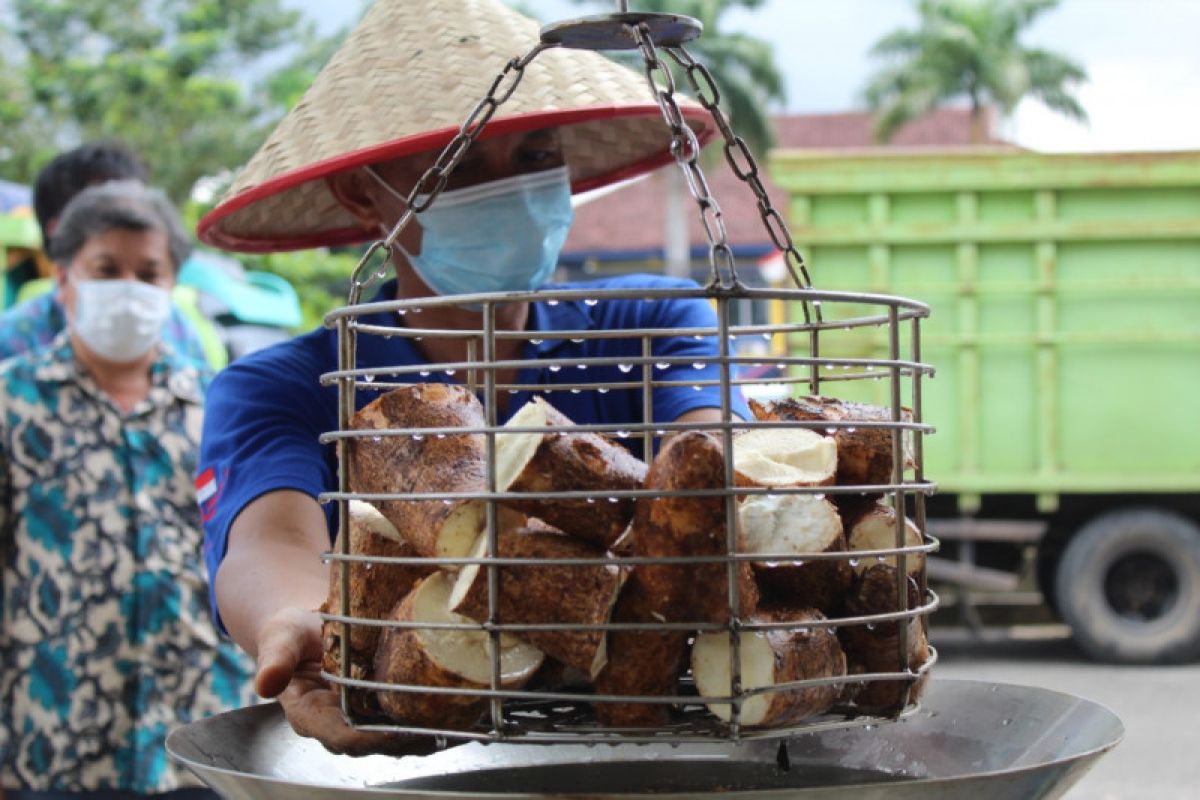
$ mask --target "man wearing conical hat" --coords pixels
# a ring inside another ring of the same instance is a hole
[[[382,238],[406,211],[405,199],[510,58],[529,52],[538,38],[538,25],[492,0],[379,0],[237,178],[229,194],[198,226],[202,240],[228,249],[257,252],[348,244]],[[210,391],[196,490],[206,524],[205,556],[214,585],[214,606],[225,629],[258,660],[257,689],[265,697],[280,696],[294,728],[346,753],[389,748],[387,739],[350,730],[341,719],[338,696],[319,679],[322,645],[317,608],[328,592],[329,571],[318,556],[331,546],[337,504],[318,505],[319,493],[336,489],[334,448],[319,443],[320,434],[338,429],[336,388],[319,384],[321,375],[338,367],[337,333],[324,328],[235,362],[218,376]],[[670,135],[642,77],[592,52],[548,49],[530,63],[516,92],[497,112],[430,207],[404,229],[390,258],[397,277],[383,286],[375,300],[545,289],[572,219],[570,194],[630,177],[670,162]],[[713,329],[715,316],[704,300],[638,300],[512,303],[497,306],[496,327],[513,330]],[[565,388],[542,395],[578,424],[641,424],[644,407],[640,390],[568,392],[580,373],[555,367],[519,381]],[[358,337],[357,368],[468,361],[465,342],[456,338]],[[623,346],[640,355],[638,339],[594,338],[539,340],[497,339],[495,360],[611,358]],[[722,417],[716,388],[655,387],[651,395],[655,421],[714,421]],[[480,330],[478,307],[444,305],[421,310],[420,328]],[[655,338],[654,355],[711,357],[717,350],[711,338],[665,335]],[[580,285],[597,289],[680,288],[688,283],[644,274]],[[715,379],[718,370],[687,363],[655,373],[656,381]],[[681,100],[684,116],[702,141],[712,135],[711,121],[698,105]],[[499,398],[501,422],[528,399],[527,391]],[[360,316],[359,323],[395,326],[405,321],[394,312]],[[592,381],[620,382],[616,366],[593,369]],[[498,382],[514,382],[517,376],[499,371]],[[379,396],[362,390],[358,406]],[[457,380],[437,372],[424,380]],[[736,397],[733,412],[749,416]]]

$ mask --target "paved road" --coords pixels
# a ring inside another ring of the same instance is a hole
[[[934,676],[1030,685],[1066,692],[1102,703],[1121,717],[1127,731],[1124,741],[1106,755],[1065,795],[1065,800],[1200,800],[1200,664],[1165,667],[1126,667],[1096,664],[1087,660],[1068,640],[1058,637],[1030,640],[997,639],[980,642],[954,631],[934,628],[932,639],[941,654]]]

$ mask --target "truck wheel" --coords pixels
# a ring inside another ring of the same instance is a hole
[[[1188,661],[1200,655],[1200,526],[1176,514],[1156,509],[1132,509],[1106,513],[1085,525],[1067,544],[1057,569],[1055,598],[1064,621],[1070,626],[1077,644],[1093,659],[1122,663],[1162,663]]]

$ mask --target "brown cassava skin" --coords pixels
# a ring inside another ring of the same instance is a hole
[[[680,631],[653,631],[626,630],[610,632],[608,640],[608,662],[593,681],[596,694],[619,695],[669,696],[677,693],[678,679],[686,661],[688,633]],[[670,706],[664,703],[621,703],[597,702],[592,704],[598,721],[604,726],[618,728],[637,728],[660,727],[669,722]],[[665,620],[653,610],[661,606],[661,599],[647,594],[647,587],[637,580],[639,566],[625,584],[612,615],[613,622],[659,624]]]
[[[614,622],[646,623],[679,622],[726,622],[729,618],[727,567],[722,563],[689,565],[637,565],[623,589],[613,615]],[[719,495],[708,497],[639,497],[627,544],[638,557],[721,555],[727,552],[725,498]],[[684,632],[615,631],[609,636],[608,663],[596,678],[595,687],[598,694],[662,696],[676,694],[678,677],[686,657],[687,637]],[[707,433],[688,431],[666,442],[647,473],[646,488],[654,490],[719,489],[724,487],[724,460],[719,442]],[[670,708],[665,704],[633,704],[595,703],[596,715],[603,724],[618,727],[660,726],[666,723]],[[742,563],[737,570],[741,613],[749,614],[759,600],[750,565]]]
[[[886,428],[864,427],[852,431],[840,426],[832,435],[837,445],[838,459],[836,483],[843,485],[876,485],[893,483],[893,430]],[[809,396],[797,398],[788,398],[763,404],[753,400],[748,401],[757,420],[766,421],[865,422],[893,422],[889,408],[825,397]],[[912,415],[908,408],[901,408],[902,421],[912,421]]]
[[[444,668],[426,654],[417,629],[387,628],[381,636],[375,656],[373,679],[380,682],[438,687],[482,689],[486,688]],[[376,694],[380,710],[399,724],[450,730],[470,729],[478,720],[487,706],[487,698],[466,695],[380,690]],[[389,619],[400,621],[414,621],[414,600],[419,583],[389,614]]]
[[[799,566],[782,564],[773,568],[754,561],[754,573],[761,591],[763,603],[776,607],[791,608],[805,607],[814,608],[829,616],[839,616],[843,607],[844,599],[853,582],[854,572],[844,558],[824,560],[810,560]],[[846,548],[844,536],[839,536],[824,552],[844,552]]]
[[[504,624],[607,624],[626,572],[615,565],[560,565],[544,564],[498,566],[497,623]],[[560,533],[526,528],[497,532],[497,555],[502,558],[562,559],[605,557],[604,549]],[[590,675],[598,651],[604,643],[606,631],[600,630],[577,630],[573,631],[533,630],[512,633],[564,664]],[[478,621],[486,621],[488,614],[488,567],[482,566],[462,600],[450,610]]]
[[[352,561],[348,562],[332,561],[330,565],[330,588],[325,607],[333,613],[340,613],[343,570],[349,569],[350,608],[349,616],[370,619],[383,619],[408,592],[417,581],[434,571],[434,566],[427,564],[394,564]],[[376,557],[419,557],[419,552],[406,542],[400,542],[374,532],[352,516],[349,525],[350,537],[349,554]],[[350,624],[350,646],[352,653],[373,656],[382,628],[374,626]],[[340,638],[342,626],[339,622],[326,623],[325,635]],[[334,547],[334,552],[341,552],[340,536]]]
[[[377,442],[371,437],[350,439],[350,489],[362,493],[393,493],[484,492],[486,488],[485,436],[477,433],[414,437],[404,435],[381,437]],[[351,421],[352,430],[399,428],[482,427],[485,423],[482,407],[472,393],[461,385],[429,383],[400,388],[386,393],[357,412]],[[448,504],[440,500],[389,500],[374,503],[422,556],[438,557],[437,542],[443,522],[470,500],[455,500]]]
[[[641,489],[647,470],[647,465],[613,440],[596,432],[547,432],[531,460],[505,491],[534,493],[576,491],[627,491]],[[504,504],[542,520],[573,536],[577,536],[608,547],[625,531],[634,513],[635,498],[620,498],[611,503],[606,497],[593,498],[557,499],[504,500]],[[575,424],[547,403],[547,426],[568,427]]]
[[[900,660],[900,621],[888,621],[864,625],[844,625],[838,629],[851,674],[883,672],[903,672],[908,667]],[[864,616],[901,611],[897,600],[895,568],[885,564],[875,564],[866,569],[858,579],[854,590],[846,599],[847,616]],[[888,714],[899,711],[907,681],[867,681],[855,688],[851,695],[858,709],[870,713]],[[930,655],[927,636],[920,616],[907,620],[909,665],[914,672],[927,661]],[[907,601],[909,610],[919,605],[919,588],[911,576],[907,580]],[[908,698],[910,703],[916,702],[928,678],[927,673],[913,685]]]
[[[640,498],[631,531],[632,546],[636,555],[647,557],[693,556],[722,556],[728,552],[726,498],[718,493],[711,496],[665,496]],[[680,565],[643,565],[634,570],[650,596],[658,598],[662,606],[655,610],[672,621],[726,623],[730,618],[727,563]],[[688,431],[673,438],[663,446],[648,472],[645,488],[660,491],[697,490],[719,491],[725,487],[724,458],[720,441],[705,432]],[[736,568],[740,613],[747,616],[757,605],[759,597],[749,562],[740,562]]]
[[[322,626],[323,643],[322,668],[328,674],[342,676],[340,641],[341,623],[324,622]],[[347,687],[349,711],[358,720],[380,716],[381,712],[374,694],[366,690],[353,687]],[[374,652],[357,651],[352,649],[350,653],[350,665],[347,677],[357,680],[369,679],[373,666]],[[317,610],[323,613],[337,613],[331,610],[335,607],[333,598],[328,598]],[[334,690],[341,691],[339,686]]]
[[[325,613],[341,614],[341,590],[343,568],[349,568],[350,608],[349,616],[367,619],[385,619],[390,611],[408,592],[416,582],[433,571],[433,567],[425,565],[370,564],[366,562],[331,562],[330,567],[330,589],[326,600],[319,610]],[[357,555],[408,557],[417,555],[415,550],[405,542],[399,542],[380,535],[352,516],[350,522],[350,552]],[[350,624],[350,662],[349,677],[360,680],[369,678],[377,645],[382,629],[375,626]],[[331,674],[341,675],[341,642],[344,626],[342,622],[328,621],[322,624],[323,646],[323,669]],[[357,715],[375,716],[381,713],[371,692],[351,688],[350,693],[351,710]],[[340,553],[340,537],[333,550]]]
[[[816,609],[784,610],[760,610],[751,617],[752,622],[775,623],[787,622],[797,627],[763,631],[776,658],[775,679],[777,685],[793,681],[845,676],[847,672],[847,661],[837,636],[831,634],[828,628],[822,626],[806,627],[810,622],[826,620],[825,616]],[[779,727],[794,724],[808,717],[826,712],[834,705],[842,691],[842,686],[835,683],[770,693],[770,703],[765,716],[755,727]]]

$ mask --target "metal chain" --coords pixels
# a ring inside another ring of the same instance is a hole
[[[427,209],[444,189],[450,175],[500,106],[510,98],[520,83],[525,69],[542,51],[554,46],[539,42],[523,57],[511,59],[496,77],[485,95],[470,112],[455,135],[442,151],[432,166],[427,169],[409,192],[405,200],[406,210],[385,238],[374,242],[364,254],[352,273],[348,304],[354,306],[360,301],[363,291],[376,281],[386,276],[395,243],[415,214]],[[378,270],[368,270],[367,265],[381,251],[387,256]],[[424,199],[418,202],[417,198],[423,195]]]
[[[710,192],[708,183],[697,162],[701,148],[696,136],[686,122],[674,96],[675,88],[673,76],[664,62],[659,59],[647,25],[643,23],[636,26],[630,26],[630,31],[641,53],[647,82],[671,133],[670,151],[683,173],[689,190],[699,207],[702,226],[709,243],[709,256],[713,284],[729,289],[737,285],[735,260],[728,240],[722,212],[717,202]]]
[[[685,73],[698,102],[711,114],[724,139],[723,147],[727,162],[735,175],[749,186],[755,196],[760,215],[772,242],[783,255],[785,264],[796,286],[802,289],[812,289],[812,282],[806,264],[795,246],[786,222],[773,206],[759,175],[759,168],[744,140],[734,132],[719,105],[720,93],[709,70],[702,64],[694,60],[682,45],[663,48]],[[813,301],[812,305],[817,321],[821,321],[820,301]],[[808,302],[802,303],[806,323],[810,322]],[[682,116],[676,105],[674,113],[682,121]],[[661,95],[658,104],[664,104]],[[673,105],[675,100],[668,98]]]

